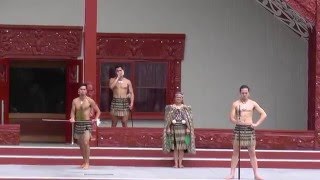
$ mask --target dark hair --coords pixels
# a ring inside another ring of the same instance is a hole
[[[239,89],[240,93],[242,89],[248,89],[249,92],[250,90],[250,89],[248,85],[241,85]]]
[[[85,86],[87,90],[87,84],[85,83],[80,83],[79,88],[79,89],[83,86]]]
[[[114,69],[115,71],[119,68],[123,69],[123,66],[121,65],[116,65]]]

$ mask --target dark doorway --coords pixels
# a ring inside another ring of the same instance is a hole
[[[9,115],[10,123],[15,124],[20,124],[21,130],[20,140],[23,142],[65,142],[65,122],[45,122],[41,120],[44,118],[61,119],[65,119],[66,109],[66,62],[48,61],[40,61],[16,62],[14,61],[10,63],[9,98]]]

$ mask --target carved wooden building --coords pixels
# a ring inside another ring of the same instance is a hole
[[[84,26],[14,25],[0,24],[0,81],[1,117],[2,122],[0,136],[0,144],[17,144],[21,142],[71,142],[71,127],[69,123],[61,122],[49,123],[41,120],[45,118],[58,119],[68,119],[72,99],[76,96],[79,83],[90,82],[94,85],[96,92],[94,97],[100,106],[103,113],[101,119],[110,120],[109,109],[110,93],[107,87],[107,79],[113,75],[112,69],[115,65],[122,64],[126,70],[126,74],[133,83],[137,98],[132,119],[154,121],[163,119],[165,105],[171,103],[175,92],[181,90],[181,82],[183,78],[181,74],[188,36],[182,33],[110,33],[97,31],[97,0],[85,0]],[[319,0],[256,0],[264,7],[301,37],[308,41],[308,109],[307,130],[257,130],[258,148],[269,149],[320,149],[320,98],[320,88],[319,84],[320,68],[320,5]],[[161,147],[161,127],[155,128],[145,128],[141,127],[122,129],[102,127],[96,127],[92,145],[99,146]],[[231,148],[232,130],[223,128],[197,128],[197,148]],[[51,98],[43,98],[44,93]],[[147,78],[149,81],[140,81]]]

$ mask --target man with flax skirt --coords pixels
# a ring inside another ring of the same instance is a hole
[[[228,179],[234,179],[235,173],[235,169],[238,163],[239,159],[239,151],[242,147],[246,147],[248,150],[251,164],[253,169],[254,175],[255,180],[262,180],[262,177],[259,176],[257,171],[258,167],[256,155],[255,150],[256,145],[255,132],[255,128],[261,124],[265,120],[267,116],[264,110],[254,101],[249,98],[249,94],[250,88],[246,85],[242,85],[239,90],[240,92],[240,98],[234,102],[233,102],[230,114],[230,120],[235,126],[234,131],[233,150],[233,154],[231,160],[231,170],[230,175],[225,178]],[[255,109],[260,115],[260,117],[257,122],[253,122],[253,113]]]
[[[115,69],[116,77],[110,78],[109,83],[109,88],[112,90],[113,94],[113,98],[111,104],[111,110],[110,110],[112,121],[112,127],[116,127],[118,122],[119,117],[120,118],[122,123],[122,127],[127,127],[127,123],[129,118],[130,112],[132,110],[134,102],[134,95],[131,81],[128,79],[124,77],[124,69],[120,66],[116,66]]]
[[[75,98],[72,102],[72,106],[70,116],[70,122],[75,124],[74,127],[74,138],[77,139],[77,142],[80,148],[81,155],[83,156],[83,163],[80,168],[87,169],[89,168],[90,147],[89,143],[91,136],[92,127],[92,123],[90,119],[90,116],[92,109],[95,111],[95,117],[92,121],[97,121],[99,118],[100,114],[100,110],[96,104],[94,100],[87,96],[87,85],[82,83],[79,87],[78,91],[79,97]]]

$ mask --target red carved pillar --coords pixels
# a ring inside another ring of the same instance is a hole
[[[181,91],[181,60],[171,60],[170,62],[168,75],[169,79],[169,82],[167,82],[171,85],[169,85],[170,89],[169,90],[167,102],[171,104],[172,103],[174,103],[174,97],[176,92]]]
[[[97,0],[85,0],[85,13],[84,34],[84,78],[85,82],[86,82],[90,81],[95,89],[97,89],[96,82],[97,78],[96,76],[97,72],[96,61],[96,46],[97,24]],[[96,95],[92,98],[96,100]]]
[[[317,0],[316,7],[316,21],[315,26],[316,38],[316,42],[315,55],[316,53],[315,74],[315,113],[315,149],[320,149],[320,0]]]
[[[308,130],[315,130],[315,94],[316,86],[315,88],[316,82],[316,36],[315,29],[309,29],[308,56]]]
[[[85,13],[84,34],[84,81],[86,82],[90,82],[95,90],[97,89],[97,85],[96,81],[97,79],[96,52],[96,46],[97,48],[96,42],[97,36],[96,38],[97,32],[97,0],[85,0]],[[90,144],[92,146],[97,146],[97,128],[94,124],[93,129],[92,136]],[[92,96],[92,97],[96,102],[97,98],[95,92]]]

